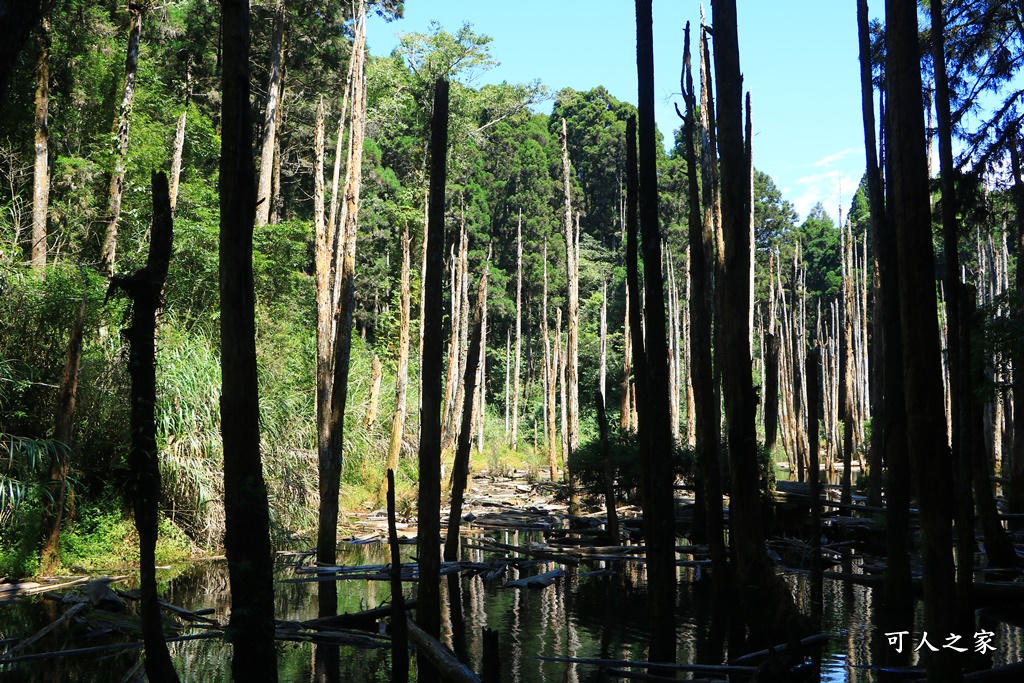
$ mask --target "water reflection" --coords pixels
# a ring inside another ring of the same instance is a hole
[[[514,683],[551,682],[591,683],[613,679],[593,666],[544,661],[539,656],[645,660],[647,616],[644,563],[635,561],[583,562],[579,568],[570,568],[547,589],[502,588],[500,584],[553,570],[557,564],[525,559],[519,566],[509,566],[502,578],[486,584],[483,574],[447,577],[442,587],[445,607],[443,640],[476,671],[482,670],[485,628],[497,630],[503,681]],[[898,626],[916,638],[899,658],[887,641],[875,603],[879,590],[825,578],[821,584],[821,629],[832,636],[820,662],[820,680],[850,683],[875,683],[887,680],[872,666],[901,666],[917,663],[912,650],[920,629],[920,607],[913,623]],[[728,601],[712,593],[708,573],[700,565],[678,567],[678,661],[720,663],[724,653],[743,654],[727,638]],[[279,644],[280,681],[388,681],[390,674],[390,650],[318,645],[316,658],[310,642]],[[91,656],[18,663],[0,669],[4,681],[118,681],[139,664],[139,650]],[[168,601],[191,610],[213,609],[212,618],[226,624],[230,607],[226,566],[218,561],[196,564],[167,583],[164,594]],[[171,643],[170,652],[184,680],[230,682],[230,650],[219,638]],[[29,636],[53,621],[66,607],[51,600],[39,597],[0,605],[0,639]],[[338,612],[355,612],[391,602],[387,581],[344,580],[335,582]],[[277,583],[277,617],[298,622],[318,616],[317,583]],[[1000,614],[984,611],[980,625],[994,633],[993,665],[1020,660],[1022,653],[1022,629],[994,619]],[[80,624],[56,629],[27,653],[96,646],[117,642],[117,637],[91,638]],[[347,566],[382,565],[389,563],[385,544],[344,545],[338,560]],[[810,573],[799,571],[784,575],[804,614],[813,607]],[[539,532],[488,531],[489,538],[514,545],[544,540]],[[849,551],[839,558],[843,572],[863,573],[864,559]],[[497,555],[472,546],[463,550],[463,559],[488,563]],[[295,578],[294,570],[283,561],[278,568],[278,579]],[[402,546],[403,561],[410,561],[414,546]],[[415,595],[415,584],[408,583],[408,598]]]

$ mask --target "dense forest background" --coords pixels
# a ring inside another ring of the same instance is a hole
[[[127,505],[129,418],[125,300],[108,296],[107,272],[129,273],[144,265],[148,249],[152,170],[171,173],[175,237],[157,338],[157,409],[164,533],[181,547],[217,548],[223,535],[218,266],[221,38],[218,6],[199,0],[130,3],[52,0],[5,85],[0,123],[0,575],[35,572],[59,462],[68,464],[68,509],[60,554],[73,561],[128,552],[111,539],[130,534]],[[493,470],[527,466],[540,475],[564,470],[565,412],[549,427],[566,395],[550,389],[567,352],[572,248],[578,253],[579,458],[598,457],[597,388],[603,387],[613,422],[625,434],[635,427],[626,324],[626,128],[637,108],[604,89],[550,91],[541,83],[473,86],[474,77],[495,64],[489,39],[467,25],[405,35],[392,55],[369,55],[365,67],[365,115],[357,246],[354,326],[342,477],[342,505],[350,510],[378,507],[396,404],[402,321],[403,235],[409,235],[412,349],[398,480],[407,513],[416,481],[421,274],[428,177],[428,132],[435,79],[451,80],[444,324],[454,340],[447,350],[446,434],[455,434],[455,391],[468,345],[469,298],[489,263],[476,463]],[[334,2],[260,1],[252,3],[252,107],[261,193],[254,242],[261,448],[277,545],[313,534],[319,502],[317,464],[315,231],[318,109],[326,120],[327,176],[344,172],[341,152],[349,138],[350,58],[357,25],[352,9]],[[799,418],[808,397],[802,367],[811,344],[824,350],[823,455],[827,462],[867,458],[871,443],[876,257],[865,182],[835,215],[819,204],[801,219],[768,175],[756,170],[753,181],[754,268],[753,325],[754,384],[760,387],[758,426],[769,458],[803,464],[809,445]],[[1011,451],[1013,412],[1009,358],[1018,333],[1010,320],[1019,250],[1018,70],[1024,44],[1016,11],[979,1],[950,3],[947,49],[960,161],[959,265],[978,291],[985,452],[997,468]],[[690,237],[686,144],[681,127],[672,141],[656,140],[663,265],[668,302],[673,431],[683,449],[693,450],[696,434],[689,348]],[[83,340],[72,433],[59,433],[59,390],[80,309]],[[568,190],[579,236],[567,252],[562,127],[571,167]],[[874,26],[875,86],[883,86],[881,26]],[[973,115],[981,94],[1000,100],[992,115]],[[369,11],[398,15],[402,3],[377,3]],[[327,181],[323,202],[338,203],[340,185]],[[865,480],[881,486],[880,469],[871,466]],[[941,220],[936,179],[933,208],[936,227]],[[948,266],[939,248],[937,280]]]

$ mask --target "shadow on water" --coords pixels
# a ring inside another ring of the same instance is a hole
[[[588,562],[569,568],[548,588],[503,588],[501,584],[560,568],[550,561],[528,561],[488,584],[483,574],[447,578],[443,584],[442,640],[477,672],[483,667],[485,628],[498,632],[501,680],[507,683],[556,682],[592,683],[618,680],[590,665],[548,661],[538,657],[570,657],[644,661],[647,623],[644,564],[636,561]],[[853,683],[885,681],[876,667],[915,664],[921,614],[919,606],[915,623],[898,627],[907,632],[903,658],[896,658],[879,622],[875,588],[826,578],[821,583],[821,630],[832,636],[820,659],[820,680]],[[711,593],[711,583],[703,563],[678,568],[677,641],[679,662],[720,663],[729,649],[724,617],[729,607]],[[390,650],[279,642],[279,673],[281,681],[390,681]],[[19,663],[0,668],[3,681],[80,681],[84,683],[131,680],[125,676],[139,665],[139,649]],[[165,583],[162,589],[165,600],[191,610],[212,609],[211,617],[226,624],[230,604],[226,564],[202,561]],[[183,680],[230,682],[230,648],[218,638],[171,643],[170,651]],[[0,605],[0,639],[24,638],[51,623],[67,607],[38,596]],[[277,618],[296,622],[318,616],[317,582],[278,582],[276,586]],[[338,613],[355,612],[390,603],[389,582],[354,579],[336,581]],[[47,636],[25,653],[92,647],[130,640],[122,636],[91,635],[83,624],[68,624]],[[1023,652],[1021,629],[1000,622],[985,621],[980,624],[993,632],[992,666],[1019,660]],[[342,545],[338,562],[347,566],[382,565],[388,562],[386,543]],[[812,613],[812,575],[805,571],[788,571],[784,576],[804,614]],[[485,534],[497,542],[518,545],[544,540],[538,531],[486,530]],[[865,559],[852,553],[835,555],[836,569],[856,573],[864,571]],[[463,559],[486,563],[496,557],[492,551],[463,547]],[[294,569],[283,561],[278,568],[278,579],[295,578]],[[402,545],[403,562],[412,561],[413,545]],[[416,584],[406,583],[407,597],[414,597]]]

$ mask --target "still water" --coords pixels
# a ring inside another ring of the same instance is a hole
[[[502,579],[486,584],[482,575],[460,577],[467,661],[476,672],[481,670],[483,628],[499,631],[502,679],[506,683],[555,682],[591,682],[619,680],[593,666],[543,661],[537,657],[572,657],[633,660],[645,659],[646,602],[644,565],[638,562],[583,562],[579,568],[569,568],[550,588],[502,588],[501,583],[557,569],[557,565],[541,561],[509,572]],[[876,667],[895,649],[872,625],[875,617],[873,588],[826,579],[823,585],[823,630],[832,636],[822,652],[821,681],[857,683],[902,679],[880,674]],[[85,683],[139,680],[140,650],[129,650],[21,663],[0,668],[0,679],[7,681],[78,681]],[[712,619],[710,585],[700,564],[678,568],[678,662],[703,661]],[[223,562],[201,562],[162,582],[165,600],[190,610],[213,609],[212,618],[226,624],[229,608],[227,568]],[[171,643],[171,653],[184,681],[230,682],[230,648],[217,638]],[[0,604],[0,640],[27,637],[53,621],[67,606],[36,597]],[[298,576],[287,557],[281,557],[276,590],[277,618],[298,621],[317,617],[316,582],[285,582]],[[342,646],[339,681],[390,681],[390,654],[387,648],[370,649]],[[339,612],[354,612],[386,604],[391,600],[387,581],[338,580]],[[24,653],[93,647],[118,642],[118,636],[91,635],[83,624],[72,624],[56,630]],[[1019,661],[1024,649],[1019,628],[982,618],[978,627],[992,632],[989,666]],[[280,681],[313,681],[313,646],[308,643],[278,644]],[[339,563],[348,566],[382,565],[388,561],[386,544],[345,544],[339,554]],[[807,573],[791,569],[784,574],[803,612],[810,611],[810,581]],[[487,538],[515,545],[541,540],[536,531],[488,530]],[[918,624],[906,624],[905,654],[919,645],[920,631]],[[497,557],[490,551],[463,548],[463,559],[484,563]],[[452,646],[451,612],[445,614],[443,640]],[[839,569],[858,572],[863,562],[849,557]],[[403,559],[410,559],[416,549],[403,545]],[[415,594],[415,583],[406,583],[409,598]],[[929,636],[929,641],[940,647],[946,640]],[[963,643],[974,646],[973,634],[966,634]],[[131,589],[131,581],[115,585]],[[193,627],[184,634],[201,632]]]

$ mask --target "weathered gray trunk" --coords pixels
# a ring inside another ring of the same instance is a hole
[[[48,156],[49,139],[48,116],[49,92],[50,26],[49,13],[45,12],[37,32],[38,57],[36,67],[35,118],[35,140],[34,157],[31,262],[34,267],[45,267],[47,255],[47,225],[50,178]]]
[[[270,216],[272,201],[271,195],[278,116],[281,95],[282,65],[284,49],[284,35],[286,19],[285,0],[277,0],[275,10],[274,29],[271,48],[271,61],[269,68],[266,102],[264,109],[263,131],[257,195],[259,203],[257,207],[257,226],[266,225]]]

